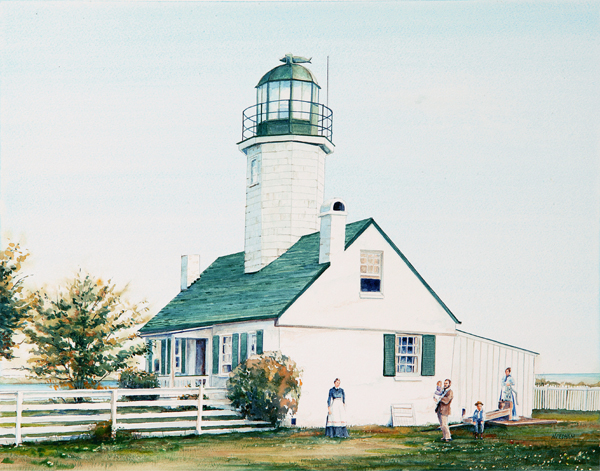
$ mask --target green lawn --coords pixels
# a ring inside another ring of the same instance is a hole
[[[161,470],[216,469],[238,470],[325,469],[353,470],[374,469],[470,469],[474,470],[517,469],[581,469],[598,471],[600,463],[600,413],[582,413],[551,411],[536,412],[538,418],[552,418],[562,421],[554,425],[510,427],[492,426],[487,428],[484,440],[474,440],[468,429],[456,429],[453,433],[454,440],[450,443],[441,443],[439,431],[424,427],[402,428],[370,427],[352,428],[350,440],[326,439],[322,430],[306,430],[286,429],[275,432],[180,438],[135,440],[122,437],[114,441],[95,442],[91,441],[27,445],[18,448],[4,447],[0,452],[0,469],[40,469],[49,467],[59,469]]]

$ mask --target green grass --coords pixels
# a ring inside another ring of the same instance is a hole
[[[441,433],[428,427],[395,428],[381,427],[359,427],[350,429],[351,439],[329,439],[323,436],[323,429],[285,429],[274,432],[174,438],[133,440],[124,435],[116,440],[37,444],[3,448],[0,453],[0,469],[39,469],[47,467],[82,470],[110,468],[116,470],[151,469],[284,470],[322,470],[326,469],[347,470],[381,469],[436,470],[567,469],[581,469],[597,471],[600,463],[600,414],[559,411],[545,411],[534,414],[540,418],[560,418],[561,422],[553,425],[508,427],[493,425],[487,428],[484,440],[474,440],[468,428],[455,429],[452,443],[444,443],[439,440]]]

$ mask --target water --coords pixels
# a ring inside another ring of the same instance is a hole
[[[595,384],[600,382],[600,373],[584,373],[578,374],[574,373],[572,374],[537,374],[535,379],[544,379],[548,381],[558,382],[559,383],[566,382],[574,384],[578,384],[582,382],[586,384]]]

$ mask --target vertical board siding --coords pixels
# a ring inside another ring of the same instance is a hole
[[[456,416],[463,407],[468,415],[478,399],[484,402],[484,409],[488,411],[497,409],[502,379],[506,368],[510,366],[517,385],[517,411],[519,416],[531,417],[534,400],[534,368],[535,354],[520,350],[516,348],[499,344],[491,340],[470,337],[466,335],[459,335],[455,340],[453,366],[455,401],[457,410],[453,411]]]

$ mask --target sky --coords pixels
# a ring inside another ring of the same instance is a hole
[[[242,110],[255,103],[255,84],[287,53],[313,58],[310,67],[322,87],[321,101],[333,109],[334,154],[327,157],[325,196],[345,199],[350,221],[373,217],[460,321],[459,329],[538,352],[537,373],[600,373],[600,2],[435,2],[100,2],[0,1],[0,228],[3,245],[17,241],[31,253],[25,269],[31,289],[57,286],[80,270],[128,286],[131,301],[146,301],[154,314],[179,292],[180,255],[200,253],[202,269],[219,256],[244,250],[245,158],[239,149]]]

